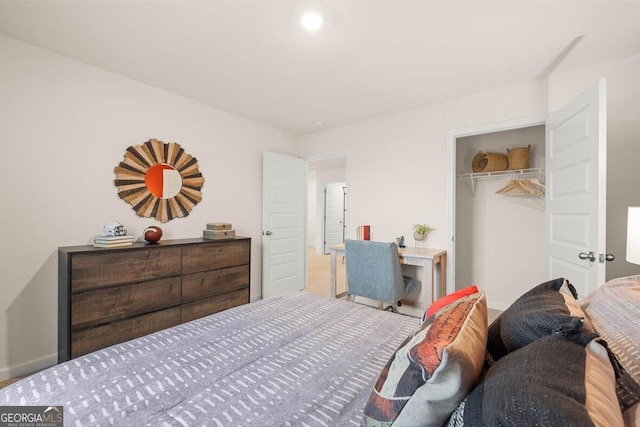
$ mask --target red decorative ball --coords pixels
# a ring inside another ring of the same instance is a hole
[[[156,226],[148,226],[143,232],[143,236],[146,241],[151,243],[155,243],[161,239],[163,233],[161,228]]]

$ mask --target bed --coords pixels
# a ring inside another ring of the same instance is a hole
[[[0,390],[0,405],[63,405],[65,425],[115,424],[137,426],[187,425],[334,426],[360,425],[366,399],[384,364],[403,339],[415,329],[420,320],[352,303],[323,297],[302,291],[235,308],[80,357],[42,371]]]
[[[488,326],[485,293],[463,290],[434,303],[423,320],[304,292],[296,292],[232,309],[82,356],[32,375],[0,391],[0,405],[63,406],[65,425],[202,426],[441,426],[548,425],[640,426],[640,275],[610,281],[579,301],[570,282],[560,278],[534,286]],[[589,356],[591,347],[600,349],[600,359]]]

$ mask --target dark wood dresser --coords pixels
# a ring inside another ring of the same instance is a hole
[[[130,246],[105,249],[86,246],[60,247],[58,251],[59,259],[59,280],[58,361],[62,362],[108,346],[135,338],[249,302],[251,238],[237,237],[229,240],[182,239],[161,241],[157,244],[135,243]]]

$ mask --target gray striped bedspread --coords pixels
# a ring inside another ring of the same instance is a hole
[[[239,307],[92,353],[50,368],[26,378],[0,391],[0,405],[63,405],[65,425],[188,426],[356,426],[360,424],[365,403],[380,372],[393,352],[418,324],[417,319],[304,292],[297,292]]]

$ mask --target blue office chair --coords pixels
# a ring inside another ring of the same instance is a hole
[[[381,309],[386,302],[391,305],[385,309],[397,312],[398,302],[418,288],[420,283],[417,279],[402,275],[397,246],[393,243],[376,242],[364,240],[345,240],[345,248],[348,291],[350,300],[354,302],[356,295],[379,301],[377,306]]]

